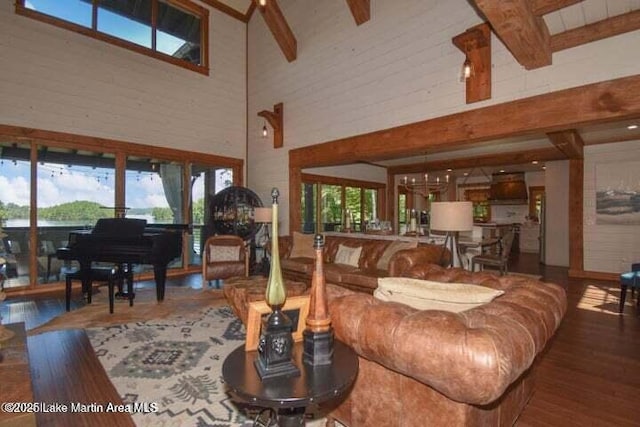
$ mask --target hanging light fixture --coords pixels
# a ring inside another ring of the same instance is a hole
[[[267,3],[267,0],[259,0],[258,2],[261,7],[265,7]]]
[[[264,123],[262,129],[262,137],[265,138],[268,136],[268,130],[266,124],[267,123]]]
[[[409,179],[406,175],[402,178],[401,183],[405,190],[422,196],[428,199],[431,193],[439,192],[443,194],[447,192],[449,185],[450,175],[446,174],[442,180],[439,176],[429,175],[429,173],[424,173],[423,180],[417,180],[414,178]],[[425,170],[426,168],[426,155],[425,157]]]
[[[474,69],[473,65],[471,61],[467,55],[465,55],[465,60],[462,66],[461,71],[460,78],[460,82],[464,82],[468,79],[472,77],[474,74]]]

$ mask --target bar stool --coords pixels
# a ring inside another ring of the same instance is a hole
[[[632,298],[636,288],[640,288],[640,263],[633,263],[632,267],[630,272],[623,273],[620,275],[620,279],[621,295],[619,307],[619,313],[623,313],[626,297],[628,285],[632,287]],[[637,303],[640,307],[640,290],[639,292]]]
[[[113,315],[114,309],[114,295],[115,285],[125,280],[127,281],[127,290],[129,302],[129,306],[132,306],[134,297],[133,288],[133,279],[131,269],[126,270],[117,265],[106,267],[93,267],[88,271],[89,275],[88,289],[81,289],[87,293],[87,303],[91,305],[92,299],[92,281],[107,282],[108,286],[109,306],[109,312]],[[65,291],[66,311],[70,311],[71,289],[73,280],[78,280],[82,281],[83,277],[82,271],[79,270],[66,275],[66,286]]]

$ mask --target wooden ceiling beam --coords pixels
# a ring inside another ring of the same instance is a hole
[[[550,46],[552,53],[606,38],[640,29],[640,9],[603,20],[581,27],[580,27],[550,36]]]
[[[491,31],[489,25],[485,23],[473,27],[458,35],[452,38],[453,44],[465,54],[465,61],[469,60],[472,65],[472,71],[471,76],[465,79],[466,91],[466,102],[467,104],[484,100],[491,98]]]
[[[448,151],[473,145],[479,142],[535,133],[547,133],[590,125],[640,117],[640,75],[581,86],[471,110],[381,130],[294,149],[289,152],[290,167],[314,167],[350,164],[357,160],[374,161],[423,154],[429,150],[438,150],[444,148]]]
[[[297,41],[286,20],[276,0],[268,0],[265,6],[261,6],[257,3],[257,7],[264,19],[267,25],[284,55],[289,62],[294,61],[297,57]],[[258,0],[254,0],[256,3]]]
[[[514,152],[507,152],[462,158],[433,161],[388,167],[388,173],[395,174],[402,174],[423,173],[426,171],[444,171],[450,168],[454,171],[473,168],[503,166],[507,164],[511,165],[520,164],[526,164],[536,161],[543,162],[547,161],[564,160],[566,156],[553,147]]]
[[[528,0],[473,0],[478,7],[489,21],[493,29],[510,51],[516,60],[528,70],[550,65],[552,60],[549,38],[550,38],[548,29],[542,18],[533,13]]]
[[[568,159],[583,159],[584,145],[585,145],[584,141],[576,129],[572,129],[564,131],[546,133],[549,139],[559,151],[563,153]]]
[[[585,0],[533,0],[532,2],[531,9],[534,15],[541,16],[581,2]]]
[[[370,20],[370,0],[346,0],[347,3],[355,21],[358,26]]]
[[[215,9],[243,22],[248,22],[247,16],[233,8],[222,2],[217,0],[200,0],[205,4],[209,5]]]

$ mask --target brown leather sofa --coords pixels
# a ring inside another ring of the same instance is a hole
[[[400,303],[379,301],[370,295],[342,290],[329,289],[329,306],[336,338],[353,348],[359,355],[359,374],[351,393],[330,415],[349,427],[370,426],[400,427],[447,426],[512,426],[532,395],[537,358],[555,333],[566,311],[566,296],[564,290],[557,285],[514,276],[499,277],[488,273],[473,273],[459,269],[445,269],[435,265],[418,263],[403,272],[404,276],[443,282],[471,283],[502,290],[504,294],[481,306],[459,313],[434,310],[417,310]]]
[[[402,253],[407,250],[398,251],[391,257],[388,270],[377,269],[377,265],[385,250],[394,241],[350,237],[333,236],[325,236],[323,254],[325,278],[326,282],[335,284],[361,292],[372,293],[376,289],[378,278],[392,275],[399,276],[403,270],[412,267],[415,262],[435,264],[441,263],[449,264],[450,253],[447,249],[443,255],[443,246],[424,244],[415,249],[410,249],[416,253],[410,260],[404,260]],[[281,259],[281,268],[285,279],[302,282],[310,284],[314,265],[314,258],[308,257],[290,257],[293,244],[293,239],[289,236],[279,236],[279,248]],[[357,267],[342,264],[338,264],[334,262],[340,244],[351,248],[362,247],[362,249]]]

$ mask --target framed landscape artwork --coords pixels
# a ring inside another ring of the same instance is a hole
[[[596,188],[596,225],[640,225],[640,161],[633,162],[607,163],[596,164],[595,170]]]

